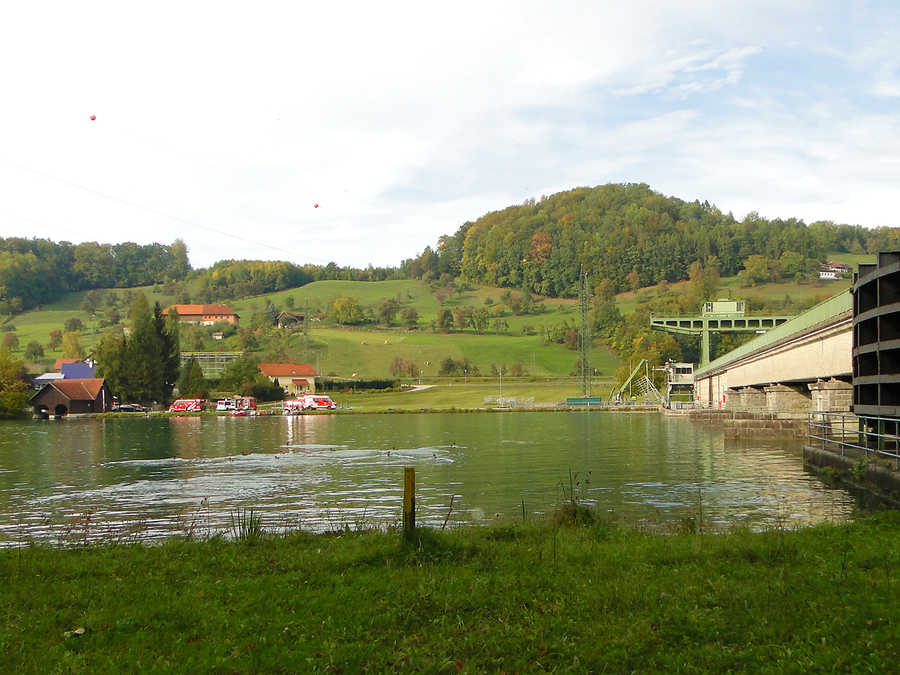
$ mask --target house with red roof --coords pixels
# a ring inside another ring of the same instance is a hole
[[[166,308],[162,313],[166,317],[171,310],[176,311],[181,322],[205,325],[212,325],[223,320],[237,326],[240,316],[224,304],[177,304]]]
[[[285,363],[261,363],[258,367],[261,372],[273,382],[282,387],[287,395],[297,395],[315,393],[315,380],[317,373],[311,365],[307,364]]]
[[[52,381],[46,384],[30,399],[29,403],[34,409],[35,414],[42,417],[56,416],[60,417],[70,414],[107,412],[112,405],[112,396],[108,386],[103,378],[85,378],[83,379],[64,379]]]
[[[75,358],[57,358],[54,363],[53,372],[61,372],[62,366],[66,364],[70,364],[83,362],[85,359]]]

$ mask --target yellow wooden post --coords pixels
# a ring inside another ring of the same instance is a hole
[[[413,537],[415,529],[415,469],[407,466],[404,470],[404,487],[403,510],[403,529],[405,537]]]

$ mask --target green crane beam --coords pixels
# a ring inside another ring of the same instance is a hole
[[[700,316],[651,316],[650,321],[651,328],[675,334],[701,336],[701,366],[710,362],[710,334],[715,333],[750,332],[763,333],[790,320],[793,316],[746,316],[743,309],[744,305],[743,301],[718,300],[704,303]]]

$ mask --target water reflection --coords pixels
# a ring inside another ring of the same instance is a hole
[[[441,525],[454,498],[450,522],[476,522],[546,513],[574,491],[577,498],[627,522],[654,526],[700,515],[715,526],[742,520],[756,526],[778,522],[801,524],[848,517],[854,500],[844,491],[829,489],[803,470],[795,442],[733,441],[688,420],[651,415],[524,413],[520,414],[442,414],[348,416],[128,418],[5,423],[0,445],[0,545],[61,537],[73,518],[90,513],[94,536],[117,536],[138,522],[149,539],[193,530],[201,523],[208,532],[226,527],[233,510],[252,507],[262,513],[267,528],[302,526],[313,530],[396,523],[400,514],[403,466],[417,467],[417,518],[424,524]]]

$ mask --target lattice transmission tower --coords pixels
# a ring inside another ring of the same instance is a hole
[[[581,390],[583,397],[592,397],[591,370],[589,360],[589,353],[591,345],[591,330],[589,316],[591,297],[591,291],[587,279],[587,275],[582,265],[580,276],[579,300],[581,319],[581,324],[578,336],[578,343],[580,363]]]

